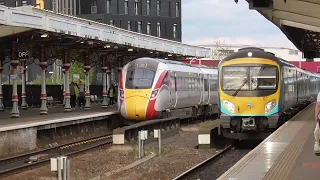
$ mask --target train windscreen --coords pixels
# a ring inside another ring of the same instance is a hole
[[[137,68],[139,69],[134,69],[127,72],[126,79],[126,88],[129,89],[148,89],[152,87],[153,82],[155,74],[155,72],[149,69],[141,68]]]
[[[226,66],[222,68],[222,78],[221,82],[223,91],[229,92],[228,94],[235,96],[248,96],[244,94],[256,94],[254,95],[262,94],[264,95],[276,92],[277,86],[278,72],[276,66],[266,65],[262,66]],[[246,91],[248,93],[242,93]]]

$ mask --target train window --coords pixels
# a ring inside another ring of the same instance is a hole
[[[268,67],[264,66],[262,67],[252,67],[250,68],[251,84],[251,90],[264,89],[276,89],[276,77],[277,71],[276,67]]]
[[[169,85],[168,73],[166,73],[166,75],[164,77],[162,84],[164,85],[166,85],[164,84]]]
[[[176,81],[174,79],[176,78],[172,75],[170,76],[171,82],[170,81],[171,85],[171,88],[170,86],[171,91],[175,90],[176,92]]]
[[[209,91],[208,83],[208,79],[204,79],[204,91]]]
[[[190,87],[192,87],[192,91],[196,90],[195,89],[195,81],[193,77],[192,76],[191,81],[192,86]]]
[[[248,68],[246,67],[238,67],[226,66],[222,68],[222,89],[225,90],[229,91],[238,90],[239,88],[242,90],[249,90],[248,82],[247,77],[248,79]],[[212,86],[213,85],[209,86],[212,87]]]
[[[215,85],[213,81],[210,81],[210,91],[214,91],[215,87]]]
[[[184,78],[185,88],[186,91],[190,90],[189,89],[189,79],[188,78]]]
[[[155,72],[151,70],[147,69],[135,69],[127,72],[126,83],[126,88],[131,89],[147,89],[152,87],[153,82],[155,74]]]
[[[177,90],[177,91],[181,91],[181,78],[176,78],[177,84],[177,88],[176,86]]]
[[[181,91],[184,91],[185,89],[185,87],[184,78],[181,78]]]

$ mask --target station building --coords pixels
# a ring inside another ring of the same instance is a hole
[[[132,31],[170,40],[181,42],[181,0],[0,0],[0,5],[4,5],[10,7],[15,7],[32,5],[42,9],[45,9],[60,13],[71,15],[111,25]],[[36,79],[37,75],[41,75],[41,68],[37,65],[33,64],[28,66],[27,75],[27,83]],[[48,72],[47,77],[53,74],[60,76],[62,76],[61,68],[54,65],[48,67]],[[101,74],[102,72],[100,68],[96,68],[96,72],[92,84],[101,84],[102,82]],[[10,66],[8,64],[4,66],[4,75],[9,74],[10,70]],[[113,82],[117,81],[116,71],[112,71],[111,78]],[[9,83],[6,79],[3,79],[4,84]]]

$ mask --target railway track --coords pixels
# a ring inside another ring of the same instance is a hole
[[[31,168],[41,165],[50,160],[50,158],[59,156],[60,155],[66,155],[70,156],[71,155],[78,154],[87,150],[91,149],[105,145],[112,144],[112,134],[107,134],[107,135],[91,138],[72,143],[67,144],[33,152],[2,159],[0,159],[0,176],[6,176]]]
[[[70,143],[33,152],[23,154],[6,158],[0,159],[0,178],[7,176],[30,169],[32,169],[41,166],[50,160],[50,158],[59,156],[60,155],[68,155],[68,156],[80,153],[93,148],[108,144],[112,145],[112,134],[107,134],[107,135],[91,138],[72,143]],[[206,120],[204,118],[194,121],[183,121],[180,126],[187,126],[193,124],[199,123]]]
[[[183,173],[175,178],[174,180],[192,180],[196,179],[201,180],[209,180],[216,179],[219,177],[226,171],[230,168],[255,147],[259,144],[258,142],[254,141],[255,142],[250,142],[247,144],[248,142],[240,142],[230,145],[229,145],[222,150],[216,154]]]

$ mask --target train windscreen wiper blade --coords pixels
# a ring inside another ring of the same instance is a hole
[[[241,85],[232,96],[236,96],[238,93],[247,82],[248,82],[248,78],[246,78]]]

